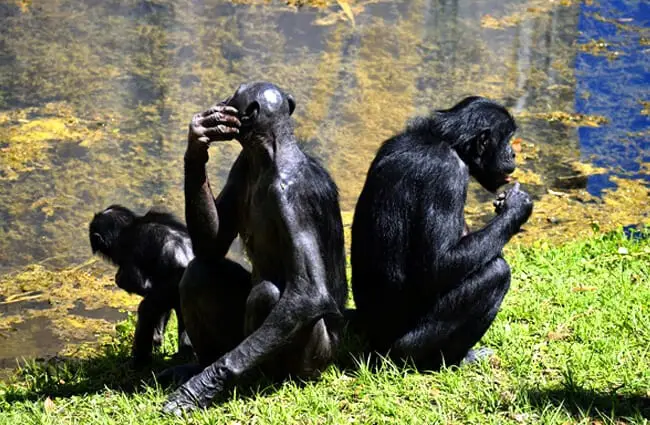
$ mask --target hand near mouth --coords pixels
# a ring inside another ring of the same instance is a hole
[[[231,140],[237,136],[241,123],[237,116],[239,110],[222,102],[210,108],[202,113],[195,114],[192,119],[189,128],[188,144],[197,147],[202,145],[206,148],[212,142]]]

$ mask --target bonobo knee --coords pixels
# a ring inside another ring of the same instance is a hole
[[[179,290],[181,299],[186,299],[193,297],[200,296],[200,288],[204,287],[210,280],[211,276],[214,277],[214,267],[205,261],[197,258],[190,261],[185,271],[179,284]]]
[[[276,285],[269,281],[264,281],[253,286],[246,301],[246,310],[244,328],[245,334],[250,334],[262,324],[280,298],[281,294]]]
[[[251,290],[247,300],[247,306],[256,308],[263,306],[273,306],[280,298],[280,291],[276,285],[268,281],[264,281],[254,286]]]
[[[506,260],[501,257],[497,257],[490,263],[490,267],[489,269],[493,275],[501,281],[506,280],[510,283],[511,274],[511,270],[509,265]]]

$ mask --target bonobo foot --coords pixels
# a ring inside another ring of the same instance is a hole
[[[461,365],[470,364],[483,360],[490,357],[494,355],[494,351],[492,349],[485,347],[475,349],[471,349],[463,359],[461,362]]]
[[[167,398],[162,410],[163,414],[172,415],[179,417],[181,417],[185,414],[195,410],[199,407],[198,402],[194,396],[189,392],[188,392],[181,386]]]
[[[169,396],[163,408],[163,414],[171,414],[181,417],[186,413],[201,408],[206,408],[219,396],[223,393],[226,371],[218,369],[216,374],[212,373],[209,366],[206,370],[194,376]]]

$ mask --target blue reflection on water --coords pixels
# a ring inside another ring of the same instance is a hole
[[[580,43],[586,43],[592,40],[602,40],[610,46],[610,50],[620,52],[619,56],[614,59],[578,51],[576,57],[576,113],[605,116],[610,122],[598,128],[581,127],[578,132],[583,157],[597,165],[612,169],[612,173],[592,176],[588,179],[587,190],[594,195],[600,195],[603,189],[616,186],[608,177],[612,175],[623,175],[634,178],[642,178],[650,183],[650,176],[639,174],[641,162],[650,162],[650,144],[647,131],[650,127],[650,116],[641,114],[643,107],[639,100],[650,101],[650,46],[641,46],[641,39],[649,36],[650,2],[640,1],[600,0],[592,5],[582,3],[578,26]]]

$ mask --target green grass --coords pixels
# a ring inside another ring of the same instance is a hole
[[[281,424],[344,423],[377,424],[490,424],[495,423],[564,424],[568,423],[599,424],[650,424],[650,239],[634,241],[617,234],[597,235],[558,247],[541,244],[532,247],[508,249],[506,255],[513,269],[513,284],[496,321],[481,343],[495,350],[495,357],[476,364],[434,372],[417,373],[383,361],[376,367],[368,367],[368,361],[343,354],[337,365],[329,368],[319,380],[306,383],[291,381],[274,385],[259,381],[253,388],[236,390],[230,400],[182,420],[161,416],[159,412],[168,391],[156,386],[149,373],[135,374],[125,367],[134,320],[119,325],[116,340],[95,358],[84,360],[63,360],[26,366],[11,384],[0,384],[0,424],[168,424],[172,423]],[[164,367],[161,357],[156,367]]]

